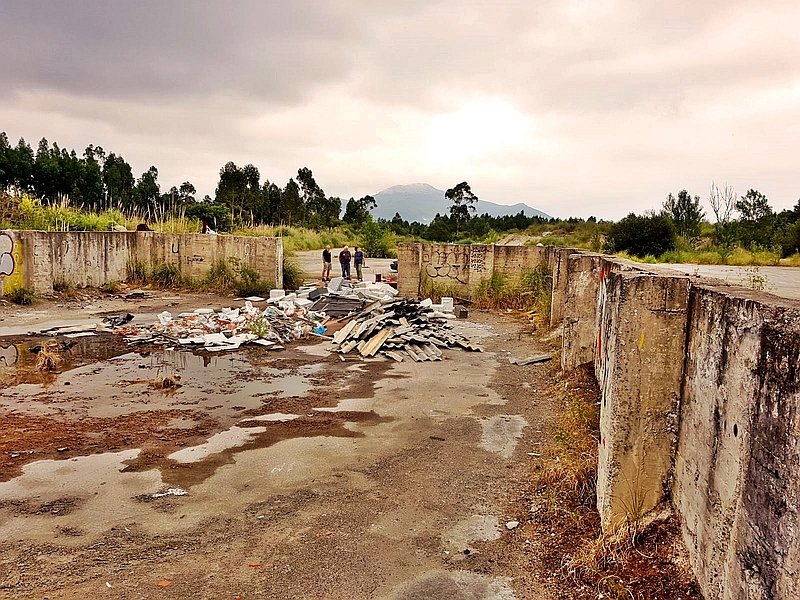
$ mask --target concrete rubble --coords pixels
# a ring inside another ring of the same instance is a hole
[[[441,348],[459,347],[471,351],[483,351],[480,347],[455,332],[448,321],[455,318],[454,314],[438,311],[429,298],[421,301],[400,299],[385,303],[381,301],[374,302],[352,318],[344,327],[334,334],[333,341],[339,353],[346,354],[356,350],[362,357],[375,356],[378,352],[401,363],[406,357],[418,362],[427,361],[437,361],[443,359]]]
[[[53,336],[60,335],[68,338],[95,335],[101,332],[110,332],[123,337],[130,346],[154,345],[211,352],[235,351],[245,345],[259,345],[272,350],[282,349],[286,343],[309,337],[319,337],[332,340],[335,351],[341,354],[357,352],[363,357],[373,357],[379,354],[400,362],[407,358],[417,362],[442,360],[442,348],[458,347],[471,351],[481,351],[480,347],[455,332],[450,321],[457,319],[452,298],[443,298],[441,304],[434,304],[431,299],[415,300],[397,298],[397,290],[385,282],[351,284],[341,278],[335,278],[326,286],[304,286],[295,292],[287,293],[283,290],[271,290],[268,299],[257,297],[246,298],[242,307],[221,309],[201,308],[175,315],[168,311],[157,314],[157,322],[147,325],[134,324],[132,314],[104,318],[105,323],[53,328],[39,333]],[[329,328],[332,335],[324,335]],[[265,303],[263,308],[254,305]]]
[[[308,310],[299,299],[286,300],[282,297],[263,309],[256,307],[248,300],[241,308],[224,308],[218,311],[202,308],[175,316],[166,310],[158,315],[158,322],[148,327],[122,327],[115,330],[115,334],[124,335],[129,345],[155,344],[191,348],[201,348],[210,352],[233,351],[246,344],[255,344],[274,349],[282,349],[282,344],[314,334],[321,335],[325,330],[324,324],[329,319],[326,315]]]

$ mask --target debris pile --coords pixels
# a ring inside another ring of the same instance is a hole
[[[351,319],[344,327],[334,334],[333,341],[339,353],[346,354],[354,350],[364,357],[375,356],[378,352],[401,363],[406,357],[418,362],[442,360],[441,348],[459,347],[471,351],[483,351],[480,347],[453,331],[453,327],[448,321],[455,318],[454,314],[437,311],[430,299],[420,301],[401,299],[387,302],[378,301],[370,305]]]
[[[130,346],[151,345],[219,352],[234,351],[247,344],[260,345],[272,350],[282,349],[286,343],[311,336],[324,337],[333,341],[333,351],[343,354],[357,352],[363,357],[373,357],[380,354],[399,362],[408,359],[419,362],[442,360],[442,348],[460,348],[470,351],[481,351],[480,347],[456,332],[451,321],[466,316],[466,309],[453,305],[452,298],[443,298],[441,304],[434,304],[430,298],[422,301],[398,298],[396,289],[384,282],[360,282],[354,285],[341,278],[335,278],[325,287],[307,286],[288,294],[281,290],[270,290],[269,299],[258,297],[246,298],[243,307],[220,309],[202,308],[174,315],[167,310],[159,314],[155,323],[143,326],[131,322],[134,318],[133,314],[105,317],[106,324],[79,325],[51,328],[40,333],[47,335],[60,335],[68,338],[88,336],[109,331],[122,336]],[[254,303],[267,303],[265,308],[255,307]],[[333,334],[332,338],[324,335],[328,327]]]
[[[253,306],[249,299],[242,308],[224,308],[219,311],[207,308],[202,308],[173,317],[169,311],[158,314],[158,322],[148,327],[120,327],[113,332],[124,336],[129,345],[151,344],[200,348],[213,352],[237,350],[243,344],[256,344],[275,349],[282,349],[281,344],[312,334],[320,335],[325,332],[324,324],[329,319],[324,314],[313,312],[298,306],[295,302],[282,300],[262,310]]]

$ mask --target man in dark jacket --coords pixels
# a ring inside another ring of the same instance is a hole
[[[331,246],[327,245],[322,253],[323,266],[322,273],[322,281],[330,281],[331,263],[332,263]]]
[[[350,264],[352,256],[348,246],[345,245],[343,249],[339,255],[339,260],[341,265],[342,273],[342,277],[346,279],[350,279]]]
[[[359,247],[355,247],[355,251],[353,257],[358,281],[363,281],[363,274],[362,267],[365,266],[364,254],[362,250],[359,249]]]

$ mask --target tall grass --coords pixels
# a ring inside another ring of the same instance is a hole
[[[423,270],[420,274],[419,291],[420,296],[424,298],[431,298],[434,302],[439,303],[443,297],[459,298],[468,295],[468,291],[466,287],[452,282],[452,279],[445,282],[429,277]]]
[[[545,318],[549,317],[552,297],[552,274],[547,266],[540,266],[535,269],[523,272],[519,279],[510,280],[496,273],[480,284],[473,298],[475,305],[481,308],[508,308],[535,311],[539,317]]]
[[[261,279],[260,273],[245,263],[234,257],[214,263],[209,271],[202,278],[198,279],[181,275],[177,265],[170,263],[148,263],[133,261],[127,264],[127,282],[135,285],[146,286],[162,289],[179,289],[193,291],[205,291],[217,293],[229,293],[244,297],[265,294],[275,286]],[[295,289],[302,284],[302,279],[297,283],[297,273],[290,267],[289,282],[294,286],[285,289]],[[287,281],[285,261],[284,268],[284,287]]]
[[[0,228],[9,228],[27,230],[60,231],[108,231],[119,225],[129,230],[135,230],[140,223],[148,223],[153,230],[165,233],[200,233],[201,225],[199,220],[181,215],[171,216],[164,214],[145,214],[139,211],[124,211],[113,209],[98,212],[85,210],[71,205],[68,198],[64,198],[59,202],[46,205],[39,200],[26,196],[14,198],[12,207],[9,200],[3,204],[10,204],[0,215]]]

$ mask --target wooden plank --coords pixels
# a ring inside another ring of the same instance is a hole
[[[386,328],[376,334],[362,351],[362,355],[370,356],[374,356],[375,354],[392,333],[391,328]]]
[[[348,337],[350,333],[355,327],[358,321],[352,320],[348,323],[344,327],[334,334],[334,338],[333,343],[338,344],[342,343]]]

